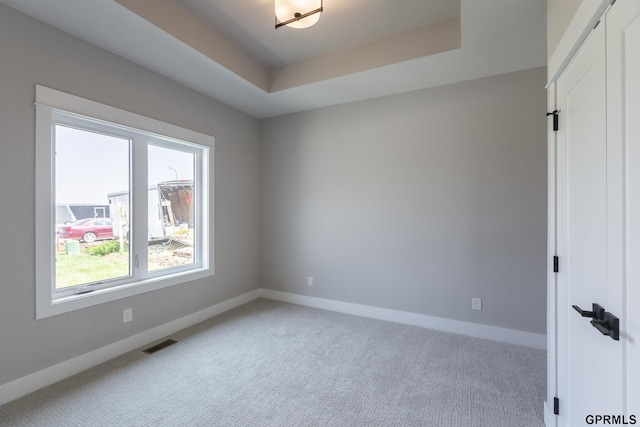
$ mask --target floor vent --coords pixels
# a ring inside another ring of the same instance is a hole
[[[144,350],[143,351],[143,352],[148,354],[152,354],[158,351],[176,343],[178,342],[172,339],[168,339],[168,340],[162,342]]]

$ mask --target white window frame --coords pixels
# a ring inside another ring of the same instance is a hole
[[[214,275],[213,252],[213,166],[215,139],[211,136],[160,121],[36,84],[36,145],[35,156],[36,178],[35,207],[36,318],[40,319],[200,279]],[[132,276],[124,280],[117,280],[105,287],[97,287],[88,293],[61,292],[55,288],[55,182],[54,126],[61,116],[65,123],[92,123],[98,128],[102,124],[147,138],[147,144],[132,143],[133,166],[131,175],[133,199],[132,222],[132,243],[147,241],[147,169],[138,166],[136,158],[147,158],[146,150],[149,144],[172,147],[172,141],[184,145],[191,145],[197,153],[194,179],[196,207],[196,241],[202,242],[197,247],[194,265],[147,272],[147,244],[132,247],[131,266]]]

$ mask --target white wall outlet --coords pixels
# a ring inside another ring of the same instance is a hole
[[[307,276],[307,286],[312,287],[313,285],[313,277],[309,276],[308,278]]]
[[[123,310],[123,323],[131,322],[132,320],[132,308],[128,308],[128,309]]]
[[[482,310],[482,299],[480,298],[472,298],[472,309],[475,310]]]

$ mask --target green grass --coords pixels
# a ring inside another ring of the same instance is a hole
[[[114,253],[120,252],[120,243],[116,240],[109,240],[100,243],[96,245],[93,245],[85,247],[84,252],[90,255],[97,256],[105,256]]]
[[[56,288],[58,289],[66,287],[97,282],[129,275],[129,262],[128,255],[110,257],[94,256],[82,254],[73,255],[59,254],[56,257]]]

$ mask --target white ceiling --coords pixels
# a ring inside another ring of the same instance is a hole
[[[0,0],[0,2],[259,118],[267,117],[437,86],[546,65],[546,0],[323,0],[325,9],[316,25],[306,29],[274,28],[273,0],[118,0]]]

